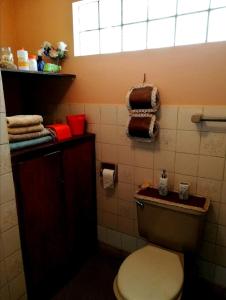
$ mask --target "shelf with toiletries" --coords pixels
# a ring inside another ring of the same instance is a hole
[[[6,72],[12,74],[10,75],[21,76],[48,76],[62,78],[71,78],[73,81],[76,77],[76,75],[75,74],[61,73],[48,72],[32,71],[17,70],[3,69],[0,68],[2,74]]]

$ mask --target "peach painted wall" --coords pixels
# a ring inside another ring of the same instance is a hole
[[[38,1],[26,0],[21,1],[15,0],[17,4],[16,9],[16,14],[17,38],[16,43],[17,47],[25,47],[32,52],[38,49],[43,40],[48,40],[53,43],[59,40],[63,40],[68,43],[70,51],[69,57],[64,64],[64,72],[71,72],[77,74],[77,79],[72,86],[65,99],[67,101],[105,103],[124,103],[125,99],[125,95],[129,87],[142,81],[143,77],[143,73],[147,73],[147,81],[155,84],[159,87],[161,98],[163,104],[191,104],[222,105],[226,104],[226,42],[209,44],[152,50],[105,55],[97,55],[86,57],[73,57],[72,11],[71,6],[72,0],[51,0],[47,1],[41,0]]]
[[[14,0],[0,0],[0,47],[11,46],[14,51],[15,44],[16,28],[15,15],[15,11]]]

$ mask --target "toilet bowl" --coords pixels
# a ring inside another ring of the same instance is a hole
[[[179,300],[181,297],[184,277],[183,266],[183,254],[178,252],[170,251],[150,244],[134,252],[126,258],[122,264],[114,281],[113,289],[117,300]]]

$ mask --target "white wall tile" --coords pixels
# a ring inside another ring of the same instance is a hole
[[[149,169],[145,168],[134,167],[134,182],[136,186],[143,184],[145,182],[149,182],[153,187],[154,182],[154,178],[153,169]]]
[[[222,187],[221,200],[222,202],[226,202],[226,183],[224,180],[222,183]]]
[[[200,150],[200,154],[206,155],[213,156],[225,157],[226,147],[226,135],[223,133],[206,132],[202,132],[201,135],[201,141]]]
[[[175,174],[174,179],[174,191],[179,191],[179,184],[183,182],[189,184],[189,192],[191,195],[195,195],[197,190],[197,177],[190,176],[186,175],[179,174]]]
[[[121,126],[126,126],[128,122],[129,115],[128,110],[126,106],[127,105],[118,105],[117,108],[117,124]]]
[[[125,217],[129,219],[136,219],[136,204],[130,200],[128,200],[118,199],[118,215],[122,217]]]
[[[107,243],[113,247],[118,248],[116,249],[121,249],[122,247],[121,237],[121,233],[113,230],[107,229]]]
[[[11,172],[11,160],[10,156],[9,145],[7,144],[3,144],[5,145],[0,145],[0,158],[1,156],[0,163],[0,175],[5,174]]]
[[[124,146],[118,145],[117,148],[118,158],[118,162],[122,164],[126,164],[131,165],[133,161],[134,154],[131,147],[129,146]]]
[[[219,224],[226,226],[226,205],[225,203],[221,203],[219,213]]]
[[[5,260],[4,260],[0,262],[0,288],[2,288],[7,282],[7,276],[6,269]]]
[[[176,130],[166,129],[160,129],[159,135],[155,144],[155,149],[158,149],[170,151],[175,151],[176,145]]]
[[[137,247],[136,240],[138,240],[134,237],[132,237],[126,234],[121,234],[122,242],[122,249],[125,251],[130,253],[135,251]]]
[[[101,161],[102,157],[101,152],[102,154],[102,150],[101,143],[97,143],[96,141],[95,145],[96,155],[96,159],[99,161]]]
[[[162,105],[160,109],[159,116],[159,118],[160,128],[171,129],[176,129],[177,125],[177,118],[178,108],[179,107],[171,105],[173,106]]]
[[[199,165],[198,176],[201,177],[219,180],[222,180],[223,178],[224,166],[224,160],[223,158],[207,156],[200,156],[199,163]]]
[[[131,184],[119,182],[118,185],[118,195],[119,199],[128,200],[133,200],[134,198],[134,186]]]
[[[25,282],[24,275],[22,272],[20,275],[12,280],[9,285],[10,290],[11,300],[17,300],[21,298],[25,293],[26,288],[25,286]]]
[[[153,160],[154,156],[153,154],[154,152],[153,145],[149,144],[135,143],[134,145],[133,143],[134,160],[133,165],[135,166],[147,168],[152,168],[153,170]]]
[[[104,162],[117,163],[118,159],[117,151],[117,147],[116,145],[106,144],[102,144],[101,151],[101,158],[102,162]]]
[[[154,153],[154,169],[156,170],[160,170],[164,169],[168,172],[174,172],[175,160],[175,152],[169,151],[160,150],[156,150]]]
[[[197,176],[199,155],[176,153],[175,166],[175,172],[181,174],[195,176]]]
[[[101,125],[101,141],[104,143],[113,144],[117,144],[117,127],[112,125]]]
[[[100,106],[96,104],[85,104],[85,110],[86,118],[88,123],[94,123],[99,124],[100,122]]]
[[[197,114],[202,114],[202,107],[198,106],[181,106],[180,108],[179,106],[178,117],[178,124],[177,128],[180,130],[200,130],[200,126],[201,125],[192,123],[191,120],[192,115]]]
[[[104,212],[108,212],[113,214],[117,214],[118,209],[117,204],[117,198],[104,197],[103,200],[103,210]]]
[[[14,226],[14,227],[10,229],[5,232],[2,233],[3,244],[5,253],[5,256],[7,256],[13,253],[20,248],[20,244],[19,231],[18,226]]]
[[[217,238],[216,242],[218,242],[216,243],[222,246],[225,246],[226,248],[226,226],[218,225]]]
[[[117,123],[117,106],[115,105],[108,105],[103,104],[100,106],[101,112],[101,123],[104,124],[109,124],[116,125]]]
[[[0,234],[0,261],[1,261],[5,258],[4,247],[3,241],[1,233]]]
[[[216,266],[215,272],[215,276],[214,280],[215,284],[216,284],[225,288],[226,286],[226,268],[221,266]]]
[[[7,128],[6,121],[6,117],[5,113],[0,113],[0,144],[4,144],[8,143],[8,137]]]
[[[117,144],[120,145],[130,145],[131,143],[131,139],[127,136],[126,131],[126,127],[118,126],[117,127]]]
[[[134,171],[132,166],[125,165],[121,164],[119,164],[118,167],[118,181],[120,182],[129,183],[133,183],[134,181]]]
[[[17,276],[22,272],[23,272],[23,264],[22,260],[21,251],[17,251],[11,255],[10,256],[6,258],[6,264],[7,274],[7,278],[9,281],[16,277]]]
[[[0,231],[3,232],[9,229],[17,224],[17,214],[16,205],[15,201],[11,201],[5,203],[0,206]]]
[[[206,240],[208,242],[215,243],[216,241],[218,227],[217,224],[206,222],[205,221],[204,236],[204,240]]]
[[[96,142],[101,142],[101,128],[99,124],[89,123],[88,122],[87,131],[90,133],[94,133],[96,136]]]
[[[6,285],[1,289],[0,290],[0,299],[5,300],[12,300],[10,298],[9,289],[8,285]]]
[[[206,197],[213,201],[220,201],[221,195],[221,181],[219,181],[208,179],[202,178],[198,178],[197,185],[197,193],[198,195]]]
[[[114,229],[116,230],[117,228],[117,215],[115,214],[110,213],[106,212],[103,212],[102,221],[104,226],[109,228]]]
[[[213,223],[217,223],[219,218],[219,212],[220,206],[218,202],[211,201],[209,209],[207,215],[207,219],[208,221]]]
[[[128,218],[119,216],[118,219],[118,230],[123,233],[125,233],[131,236],[135,236],[136,234],[135,235],[134,221]]]
[[[177,138],[176,151],[178,152],[194,154],[198,154],[199,153],[200,139],[200,133],[197,131],[192,131],[178,130],[177,133]]]
[[[15,198],[14,186],[13,179],[11,171],[10,173],[5,174],[0,177],[0,204],[5,202],[14,200]]]

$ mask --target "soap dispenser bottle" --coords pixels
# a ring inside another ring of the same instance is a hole
[[[158,190],[160,195],[162,196],[166,196],[168,193],[168,178],[166,172],[166,170],[162,170],[162,172],[160,176],[159,185],[159,186]]]

